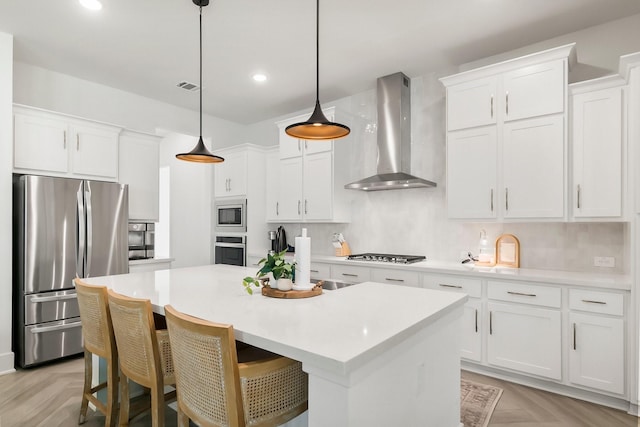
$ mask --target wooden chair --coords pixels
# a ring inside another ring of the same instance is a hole
[[[308,378],[301,368],[302,363],[280,356],[238,364],[233,326],[208,322],[180,313],[167,304],[165,312],[172,347],[177,385],[178,411],[178,423],[180,427],[187,427],[190,419],[202,427],[226,426],[237,427],[251,426],[256,427],[278,426],[294,418],[306,410],[308,406]]]
[[[120,374],[120,425],[127,425],[129,418],[130,402],[128,381],[131,380],[149,389],[151,396],[151,405],[152,427],[164,427],[164,420],[165,402],[175,399],[175,390],[164,395],[164,385],[175,385],[175,380],[168,332],[164,330],[155,330],[152,308],[149,300],[132,298],[108,290],[109,307],[119,356]]]
[[[79,419],[79,424],[85,423],[89,401],[106,416],[105,426],[115,426],[117,417],[118,399],[118,356],[108,303],[107,287],[86,284],[77,277],[74,281],[76,290],[82,326],[85,369],[84,384]],[[107,372],[106,381],[99,384],[95,387],[91,387],[92,379],[92,354],[102,357],[106,360]],[[92,395],[106,387],[106,405]]]

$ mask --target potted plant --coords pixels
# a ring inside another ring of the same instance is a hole
[[[272,255],[268,254],[266,258],[261,259],[258,264],[262,266],[256,274],[256,278],[248,276],[243,279],[243,284],[246,290],[250,294],[254,293],[250,286],[259,287],[261,279],[264,279],[270,272],[276,282],[276,287],[280,290],[286,291],[292,289],[292,282],[295,277],[295,262],[290,263],[285,259],[286,249],[280,252]]]

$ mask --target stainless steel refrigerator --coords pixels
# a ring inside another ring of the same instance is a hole
[[[13,255],[14,261],[14,299],[13,346],[18,366],[26,367],[82,352],[82,335],[77,299],[72,279],[128,273],[128,189],[126,185],[106,182],[26,175],[13,175],[14,212]]]

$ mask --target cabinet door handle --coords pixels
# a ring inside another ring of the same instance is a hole
[[[479,310],[475,309],[475,331],[477,334],[478,330],[478,311]]]
[[[298,138],[298,150],[300,153],[301,149],[301,143],[299,142],[301,142]]]
[[[279,216],[279,202],[277,202],[276,205],[276,215]]]
[[[506,91],[506,107],[505,109],[507,117],[509,113],[509,93],[510,92]]]
[[[79,134],[76,134],[77,150],[78,152],[79,150]]]
[[[385,278],[385,280],[395,282],[404,282],[404,279],[399,279],[389,278]]]
[[[455,285],[443,284],[439,284],[440,288],[441,287],[451,288],[462,289],[462,286]]]
[[[298,215],[302,214],[301,213],[301,202],[302,201],[298,200],[297,211],[298,211]]]
[[[573,350],[575,350],[577,349],[576,342],[576,323],[573,323]]]
[[[521,292],[507,291],[508,294],[520,296],[534,297],[538,296],[536,294],[522,293]]]
[[[229,178],[228,181],[228,191],[231,191],[231,178]]]
[[[308,148],[308,142],[309,141],[305,140],[305,146],[304,147],[306,151]]]
[[[319,272],[318,270],[310,269],[310,272],[316,273],[320,273]]]
[[[509,203],[508,192],[508,188],[505,188],[505,208],[508,212],[509,208]]]
[[[495,95],[491,94],[490,103],[490,110],[491,118],[495,117],[494,116],[494,96]]]
[[[491,336],[493,332],[492,325],[492,313],[490,310],[489,315],[489,332]]]
[[[586,303],[597,304],[606,305],[607,303],[603,301],[592,300],[588,300],[582,299],[582,302]]]
[[[494,210],[494,189],[492,188],[490,192],[490,204],[491,212],[495,211]]]
[[[305,199],[304,210],[305,216],[308,212],[308,201],[309,200]]]
[[[64,131],[63,132],[63,147],[66,151],[67,141],[67,134],[66,130]]]
[[[577,186],[577,208],[580,209],[581,207],[581,202],[580,198],[581,194],[581,187],[579,183]]]
[[[343,276],[352,277],[358,277],[358,275],[357,274],[347,273],[342,273]]]

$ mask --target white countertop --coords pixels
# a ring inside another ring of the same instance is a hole
[[[175,260],[174,258],[164,258],[161,257],[157,258],[143,259],[129,260],[129,265],[142,265],[151,264],[164,263],[171,262]]]
[[[381,262],[348,260],[344,257],[314,255],[311,262],[320,262],[378,268],[385,268],[432,273],[453,274],[491,280],[491,279],[502,280],[513,280],[553,284],[571,285],[616,290],[631,290],[632,279],[630,275],[616,274],[606,274],[574,272],[515,268],[505,268],[472,267],[464,264],[433,261],[426,261],[409,264],[397,264]]]
[[[155,311],[162,313],[164,305],[171,304],[178,310],[200,318],[233,325],[239,340],[333,372],[344,374],[371,360],[444,316],[465,303],[467,296],[463,294],[366,282],[358,285],[333,291],[326,291],[320,296],[303,299],[279,299],[265,297],[254,291],[254,295],[247,294],[241,284],[242,278],[255,273],[255,268],[220,265],[203,266],[84,279],[89,283],[107,286],[117,292],[134,297],[150,299]]]

